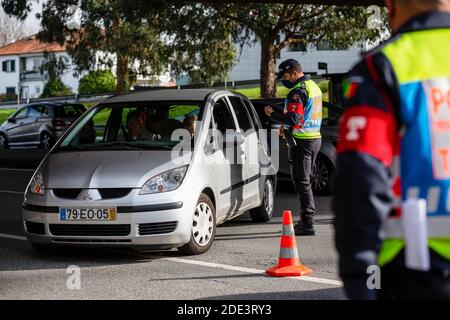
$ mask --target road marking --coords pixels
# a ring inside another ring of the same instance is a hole
[[[185,259],[177,258],[160,258],[160,260],[172,261],[173,262],[188,264],[206,267],[226,270],[246,273],[257,274],[265,274],[264,270],[243,267],[214,263],[202,261]],[[337,286],[341,287],[343,285],[342,281],[321,278],[305,276],[300,277],[286,277],[290,279],[309,282]]]
[[[16,240],[27,241],[27,238],[22,236],[12,235],[0,233],[0,238],[12,239]]]
[[[24,192],[22,191],[16,191],[4,190],[0,190],[0,193],[4,193],[17,194],[24,195]]]
[[[12,171],[27,172],[33,172],[36,170],[34,169],[24,169],[8,168],[0,168],[0,171]]]
[[[212,268],[220,269],[245,273],[258,274],[265,275],[265,270],[256,269],[236,266],[215,263],[202,261],[170,257],[172,258],[162,258],[159,256],[152,256],[152,258],[173,262],[193,265]],[[300,277],[286,277],[286,279],[289,279],[329,285],[341,287],[343,284],[341,281],[322,278],[306,276]],[[0,238],[14,239],[16,240],[27,241],[27,237],[6,234],[0,233]],[[142,256],[142,253],[137,255]],[[150,256],[144,255],[148,258]]]

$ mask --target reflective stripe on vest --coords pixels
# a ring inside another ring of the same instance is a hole
[[[321,138],[321,134],[320,132],[322,121],[322,93],[320,89],[316,83],[312,80],[304,81],[305,85],[308,95],[308,99],[307,103],[304,107],[304,121],[302,125],[298,124],[292,127],[292,134],[295,138],[302,139],[314,139]],[[302,83],[300,82],[295,85],[291,92],[301,87]]]
[[[403,34],[382,48],[382,52],[388,59],[392,65],[400,86],[399,90],[401,101],[401,108],[400,112],[402,121],[406,128],[402,137],[401,150],[401,170],[402,190],[417,189],[415,197],[426,198],[435,195],[432,190],[440,190],[439,197],[434,197],[432,209],[428,209],[428,247],[445,258],[450,260],[450,205],[450,193],[446,193],[450,185],[448,174],[439,154],[439,148],[448,148],[450,135],[445,132],[446,126],[440,124],[448,120],[445,102],[440,103],[438,109],[436,97],[440,94],[445,95],[450,86],[450,63],[446,63],[450,49],[450,28],[416,31]],[[404,247],[402,221],[397,219],[389,219],[384,225],[384,233],[385,237],[379,256],[379,264],[383,266],[393,260]],[[402,195],[404,201],[408,192]]]

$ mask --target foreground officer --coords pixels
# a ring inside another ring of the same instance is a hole
[[[360,63],[356,65],[344,87],[346,109],[340,131],[334,201],[336,237],[336,243],[339,254],[339,267],[347,295],[352,299],[450,299],[450,59],[450,0],[387,0],[391,27],[394,33],[388,42],[368,53]],[[370,290],[367,285],[369,265],[381,265],[381,290]],[[423,212],[423,222],[419,221]]]
[[[301,208],[301,220],[295,227],[295,234],[298,236],[310,236],[315,235],[314,223],[315,207],[311,183],[311,179],[315,162],[321,146],[322,100],[322,92],[315,82],[311,80],[309,76],[305,76],[300,65],[295,59],[290,59],[283,62],[279,67],[279,73],[277,79],[281,79],[284,86],[291,90],[286,99],[285,107],[284,111],[276,111],[271,107],[266,107],[265,111],[267,115],[277,122],[290,127],[288,134],[293,137],[288,137],[292,164],[293,177]]]

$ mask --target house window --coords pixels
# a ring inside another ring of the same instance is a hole
[[[9,95],[14,95],[16,92],[16,88],[14,87],[7,87],[6,90],[6,94]]]
[[[330,42],[326,41],[322,41],[317,44],[317,50],[321,51],[332,50],[347,50],[347,48],[339,48],[331,44]]]
[[[5,72],[10,73],[15,72],[16,69],[15,68],[16,61],[14,60],[7,60],[2,62],[2,71]]]
[[[35,88],[35,92],[38,96],[41,92],[41,90],[40,86],[36,86]]]
[[[306,52],[307,50],[307,44],[304,42],[299,42],[297,43],[291,43],[288,48],[288,51],[293,52]],[[293,38],[295,40],[302,40],[301,36],[297,35],[294,35]]]
[[[34,60],[33,58],[33,71],[36,72],[41,72],[41,67],[43,63],[43,59],[39,58],[35,58]]]

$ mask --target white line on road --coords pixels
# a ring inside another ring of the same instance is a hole
[[[22,191],[16,191],[4,190],[0,190],[0,193],[4,193],[17,194],[24,195],[24,192]]]
[[[249,268],[221,264],[201,261],[185,259],[177,258],[163,258],[160,260],[165,260],[175,262],[200,266],[207,267],[239,272],[255,274],[265,274],[264,270]],[[290,279],[310,282],[329,285],[338,286],[343,286],[342,281],[321,278],[305,276],[301,277],[287,277]]]
[[[33,172],[36,170],[34,169],[24,169],[8,168],[0,168],[0,171],[12,171],[27,172]]]
[[[22,236],[12,235],[0,233],[0,238],[12,239],[16,240],[27,241],[27,238]]]
[[[179,258],[160,258],[160,256],[153,257],[159,260],[164,260],[173,262],[193,265],[212,268],[220,269],[245,273],[258,274],[266,274],[264,270],[243,267],[221,264],[209,262],[194,260],[185,259]],[[300,277],[287,277],[287,279],[297,280],[315,283],[336,286],[340,287],[344,285],[341,281],[322,278],[306,276]],[[27,237],[6,234],[0,233],[0,238],[14,239],[16,240],[27,241]],[[145,255],[146,258],[150,256]]]

